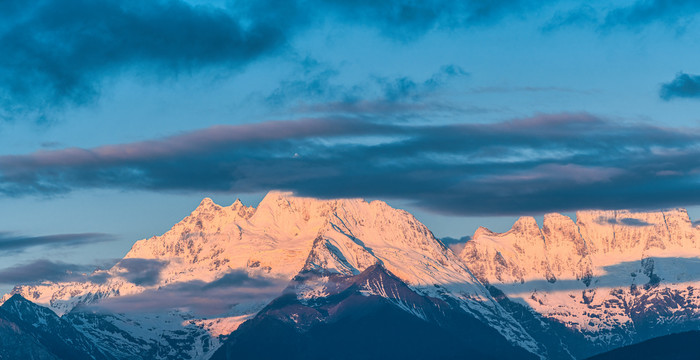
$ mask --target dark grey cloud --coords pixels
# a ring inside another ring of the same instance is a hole
[[[41,0],[32,2],[3,1],[0,7],[0,85],[0,119],[31,118],[45,121],[55,109],[94,103],[109,80],[130,73],[147,82],[198,74],[209,69],[216,69],[218,76],[236,70],[262,57],[282,51],[298,33],[330,18],[356,26],[369,26],[400,40],[408,41],[434,28],[454,28],[492,22],[510,14],[519,14],[533,6],[531,1],[507,0],[488,1],[472,0],[459,2],[444,0],[421,2],[399,0],[381,1],[307,0],[277,1],[265,0],[236,2],[225,8],[203,5],[193,5],[183,0]]]
[[[663,84],[661,87],[659,95],[663,100],[671,100],[675,98],[700,98],[700,76],[696,75],[691,75],[684,73],[679,73],[671,82]]]
[[[86,279],[85,273],[93,271],[96,267],[93,265],[80,265],[61,262],[56,262],[45,259],[41,259],[30,262],[0,269],[0,283],[12,285],[19,284],[29,284],[38,283],[44,281],[70,281],[74,280],[79,281]]]
[[[125,258],[117,263],[116,266],[119,272],[119,276],[136,285],[143,286],[151,286],[157,284],[160,280],[162,270],[167,266],[168,262],[163,260],[155,259],[131,258]]]
[[[65,234],[59,234],[39,236],[27,236],[19,235],[9,232],[0,232],[0,253],[5,252],[19,252],[31,247],[39,246],[58,247],[66,247],[86,245],[96,243],[116,240],[117,238],[113,235],[101,233],[87,233]]]
[[[700,130],[695,128],[673,129],[637,123],[623,123],[586,114],[553,114],[502,122],[475,124],[418,125],[411,123],[381,123],[361,118],[322,118],[215,127],[157,140],[87,149],[74,148],[0,157],[0,195],[17,196],[63,193],[86,188],[107,188],[132,190],[260,192],[272,189],[290,190],[299,194],[324,198],[361,197],[409,200],[430,210],[455,214],[513,214],[598,208],[639,208],[693,205],[700,203]]]
[[[278,48],[285,43],[288,29],[292,25],[286,19],[298,19],[294,2],[275,3],[275,12],[264,12],[265,1],[238,8],[235,12],[209,6],[193,6],[182,0],[152,0],[146,1],[124,0],[41,0],[17,6],[7,5],[12,12],[2,19],[3,23],[0,27],[0,92],[0,116],[7,119],[27,115],[41,118],[51,108],[90,103],[98,97],[105,78],[128,70],[151,75],[154,79],[189,74],[215,66],[227,68],[238,67]]]

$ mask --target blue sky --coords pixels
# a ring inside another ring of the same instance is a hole
[[[123,255],[135,240],[163,233],[207,196],[224,205],[238,198],[254,205],[268,189],[279,188],[311,196],[380,199],[413,212],[439,236],[469,236],[479,224],[505,231],[518,216],[590,208],[645,208],[688,207],[694,220],[700,218],[700,98],[699,5],[692,1],[639,0],[611,2],[537,1],[346,1],[342,0],[272,1],[189,1],[44,0],[28,5],[13,0],[0,3],[0,134],[0,243],[0,269],[47,259],[70,270],[75,263],[93,266]]]

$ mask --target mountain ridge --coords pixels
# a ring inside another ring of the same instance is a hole
[[[685,313],[673,312],[673,330],[692,326],[700,304],[694,292],[675,285],[697,281],[692,274],[674,274],[688,258],[670,256],[693,255],[690,260],[700,255],[686,251],[687,245],[700,246],[699,226],[694,226],[683,209],[644,213],[625,211],[579,211],[575,220],[560,214],[546,214],[541,229],[533,217],[520,217],[505,234],[479,227],[459,255],[450,250],[411,214],[380,201],[367,202],[360,199],[317,200],[274,191],[267,194],[257,207],[244,206],[239,200],[224,208],[205,197],[194,211],[162,235],[138,241],[116,266],[87,275],[86,281],[18,286],[13,291],[68,318],[83,332],[105,344],[103,351],[116,351],[118,345],[110,345],[110,334],[96,330],[99,323],[122,332],[135,331],[133,317],[151,328],[138,330],[144,339],[133,342],[128,353],[138,357],[141,345],[157,350],[159,334],[164,333],[183,347],[170,354],[155,352],[157,358],[185,357],[196,358],[214,352],[244,321],[250,321],[275,299],[291,290],[302,306],[311,306],[336,292],[339,278],[354,278],[379,265],[420,296],[439,300],[489,326],[506,339],[534,354],[557,354],[563,358],[590,356],[585,350],[574,350],[571,356],[565,348],[585,349],[588,345],[597,352],[654,336],[653,325],[671,316],[661,314],[674,304],[670,300],[680,298],[692,305]],[[572,337],[569,344],[547,343],[547,337],[556,336],[554,322],[581,336]],[[185,310],[172,313],[157,313],[164,297],[174,301],[166,305]],[[393,300],[391,293],[376,293],[400,310],[407,305]],[[157,325],[163,318],[183,325],[166,330]],[[197,311],[204,307],[219,309],[207,315]],[[667,287],[671,275],[680,277]],[[621,307],[617,302],[633,304],[630,308]],[[155,303],[149,308],[138,308],[145,303]],[[655,313],[643,307],[651,303]],[[216,297],[218,306],[209,306]],[[421,319],[420,311],[411,315]]]

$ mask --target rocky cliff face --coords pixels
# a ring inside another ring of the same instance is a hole
[[[660,212],[600,211],[583,211],[576,213],[576,223],[568,217],[557,214],[546,214],[541,230],[532,218],[520,218],[509,232],[499,234],[483,229],[477,230],[473,240],[468,242],[461,256],[479,279],[503,292],[508,298],[525,305],[544,317],[558,322],[573,330],[582,332],[592,344],[601,348],[610,348],[672,331],[696,327],[700,312],[700,303],[697,290],[700,286],[700,229],[693,226],[685,210],[676,209]]]

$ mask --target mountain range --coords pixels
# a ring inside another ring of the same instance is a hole
[[[700,226],[694,226],[683,208],[654,212],[608,211],[581,211],[573,218],[558,214],[546,214],[541,228],[532,217],[521,217],[507,233],[495,233],[480,227],[459,253],[452,250],[412,215],[381,202],[356,199],[322,200],[299,197],[283,192],[269,192],[255,209],[238,201],[225,208],[208,199],[165,234],[136,242],[128,253],[110,269],[98,270],[67,282],[19,285],[2,298],[0,309],[0,358],[73,359],[166,359],[297,358],[311,359],[464,358],[582,359],[659,336],[700,328]]]

